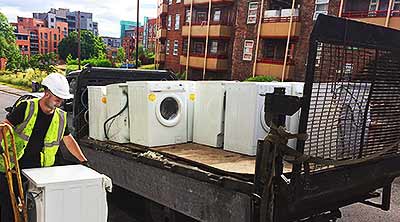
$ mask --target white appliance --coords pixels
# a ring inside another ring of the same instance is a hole
[[[107,118],[107,109],[106,102],[107,104],[106,91],[106,86],[88,86],[88,100],[89,122],[89,137],[96,140],[104,141],[106,140],[104,132],[104,123]]]
[[[243,82],[227,86],[226,99],[225,130],[224,149],[230,151],[250,155],[256,155],[257,145],[257,141],[260,139],[264,139],[270,129],[265,120],[265,115],[264,108],[265,98],[262,94],[269,93],[273,93],[275,87],[284,87],[286,95],[290,95],[292,90],[290,83],[274,82],[257,83],[247,82]]]
[[[128,97],[128,88],[126,83],[115,84],[107,85],[107,120],[109,120],[106,125],[106,130],[109,140],[119,143],[128,143],[130,140],[129,114]]]
[[[224,130],[225,102],[225,96],[226,86],[231,84],[235,84],[237,82],[229,81],[196,81],[196,88],[197,94],[195,104],[194,119],[193,138],[193,142],[219,148],[223,146]]]
[[[268,18],[279,17],[281,16],[281,11],[279,10],[265,10],[264,13],[264,18]]]
[[[41,168],[25,169],[21,171],[29,181],[29,187],[27,191],[34,198],[34,202],[36,206],[36,211],[31,216],[36,214],[34,221],[41,222],[97,222],[106,222],[108,212],[106,194],[106,189],[112,186],[111,181],[109,178],[91,169],[81,165],[71,165],[67,166],[62,166]]]
[[[281,17],[290,17],[292,14],[292,9],[281,9]],[[294,9],[293,12],[293,16],[295,17],[299,16],[299,9]]]
[[[182,83],[185,88],[186,93],[187,109],[187,141],[189,142],[193,141],[193,132],[194,116],[194,112],[196,96],[196,82],[194,81],[179,81],[177,82]]]
[[[131,132],[130,133],[130,142],[149,147],[159,146],[183,143],[187,143],[187,105],[185,88],[182,83],[175,81],[137,81],[133,82],[128,82]]]
[[[286,126],[288,130],[292,133],[298,133],[299,124],[301,112],[301,109],[298,111],[293,115],[288,117],[287,123]],[[303,97],[304,83],[305,82],[290,82],[292,85],[292,96]],[[289,139],[288,144],[291,148],[296,149],[297,143],[297,139]]]

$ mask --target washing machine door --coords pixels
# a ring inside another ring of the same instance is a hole
[[[183,114],[183,109],[184,109],[182,101],[177,95],[171,94],[166,94],[168,95],[163,95],[158,101],[156,107],[156,116],[158,121],[163,125],[167,127],[172,127],[177,125],[181,119]]]

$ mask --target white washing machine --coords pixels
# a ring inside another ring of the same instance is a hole
[[[256,155],[257,145],[257,141],[260,139],[264,139],[270,129],[265,120],[265,114],[264,109],[265,97],[261,95],[268,93],[272,93],[275,87],[284,87],[286,95],[291,95],[292,88],[290,83],[274,82],[257,83],[251,82],[243,82],[227,86],[226,99],[225,130],[224,149],[226,150],[249,155]]]
[[[186,93],[187,109],[187,141],[192,143],[193,139],[193,132],[194,116],[194,112],[196,96],[196,81],[179,81],[177,82],[182,83],[185,88]]]
[[[106,102],[107,104],[106,91],[106,86],[88,86],[88,100],[89,122],[89,137],[96,140],[104,141],[106,140],[104,132],[104,123],[107,118],[107,109]]]
[[[129,101],[130,113],[130,124],[131,128],[130,137],[130,142],[149,147],[161,146],[174,144],[187,143],[187,105],[185,88],[182,83],[175,81],[136,81],[134,82],[128,82]]]
[[[193,138],[193,142],[219,148],[223,146],[224,130],[225,102],[225,93],[227,85],[235,84],[238,82],[230,81],[196,81],[196,96],[194,116]]]
[[[292,133],[298,133],[299,124],[301,112],[301,110],[299,110],[293,115],[289,117],[288,118],[286,126],[288,130]],[[304,82],[290,82],[292,85],[292,96],[303,97]],[[296,149],[297,143],[297,139],[289,139],[288,144],[291,148]]]
[[[107,115],[106,132],[109,140],[119,143],[129,143],[130,139],[129,113],[128,98],[128,89],[126,83],[115,84],[107,85]]]

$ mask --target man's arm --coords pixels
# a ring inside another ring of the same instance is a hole
[[[63,141],[67,148],[69,152],[81,162],[83,162],[87,161],[87,160],[83,153],[78,144],[74,138],[71,134],[68,135],[63,137]]]

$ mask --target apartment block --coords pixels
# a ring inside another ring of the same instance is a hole
[[[144,27],[143,34],[143,48],[147,50],[153,52],[155,51],[156,35],[157,28],[156,23],[157,19],[156,18],[152,18],[144,17],[144,24],[143,29]]]
[[[56,53],[57,51],[59,42],[65,37],[68,29],[68,25],[66,22],[62,22],[56,21],[54,24],[54,28],[50,28],[46,20],[37,19],[33,18],[29,18],[17,17],[17,23],[10,23],[14,26],[14,30],[16,37],[16,42],[19,48],[20,48],[21,54],[25,55],[44,54],[52,52]]]
[[[125,36],[122,41],[122,46],[124,49],[126,56],[127,59],[130,60],[134,60],[135,58],[133,57],[136,49],[136,40],[137,42],[136,33],[136,27],[133,27],[133,28],[129,30],[125,30],[124,35]],[[138,40],[139,42],[139,46],[142,46],[144,33],[144,29],[143,27],[139,27],[139,36]]]
[[[94,35],[98,36],[98,23],[93,21],[93,15],[92,13],[76,11],[70,11],[69,9],[59,8],[60,9],[51,8],[50,11],[42,13],[33,13],[33,18],[45,20],[49,28],[54,28],[56,22],[64,22],[68,23],[68,32],[76,31],[80,25],[80,30],[86,30],[91,31]]]
[[[102,36],[101,38],[104,44],[108,47],[117,48],[121,47],[121,40],[120,38],[112,37]]]
[[[280,0],[237,0],[162,0],[158,4],[156,60],[156,65],[161,69],[168,69],[178,73],[187,73],[188,79],[226,79],[243,80],[249,77],[266,75],[285,80],[303,80],[305,73],[309,38],[313,25],[319,14],[326,14],[344,17],[374,24],[400,29],[400,0]]]

